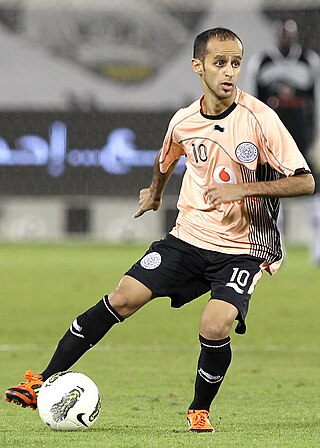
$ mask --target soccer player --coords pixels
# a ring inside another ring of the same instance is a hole
[[[314,190],[314,180],[307,164],[291,136],[273,110],[236,86],[240,72],[243,55],[243,45],[236,33],[224,28],[214,28],[201,33],[195,39],[192,66],[195,73],[199,75],[204,95],[185,109],[180,109],[173,117],[155,162],[153,178],[149,187],[140,191],[139,209],[133,217],[137,218],[147,211],[159,209],[165,187],[180,157],[185,156],[186,168],[178,201],[179,214],[174,227],[164,239],[152,243],[148,251],[126,273],[115,290],[101,299],[98,303],[77,317],[60,341],[48,365],[41,374],[36,375],[31,371],[25,372],[26,381],[6,390],[7,400],[25,407],[36,408],[38,390],[47,378],[56,372],[67,370],[89,349],[99,342],[113,325],[122,322],[155,297],[170,296],[173,307],[180,307],[210,290],[211,295],[200,319],[200,353],[196,375],[194,397],[188,408],[187,418],[190,432],[215,432],[209,420],[210,407],[223,381],[231,361],[230,333],[234,320],[238,321],[235,331],[242,334],[246,331],[245,321],[252,292],[263,271],[273,274],[281,264],[282,252],[279,234],[276,223],[279,206],[279,197],[285,197],[312,194]]]

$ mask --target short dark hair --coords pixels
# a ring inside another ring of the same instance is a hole
[[[221,27],[210,29],[203,32],[196,36],[194,43],[193,58],[199,59],[203,61],[206,55],[207,51],[207,47],[208,41],[212,38],[217,38],[221,41],[231,40],[235,40],[235,39],[239,40],[243,48],[243,44],[241,40],[238,35],[229,29]]]

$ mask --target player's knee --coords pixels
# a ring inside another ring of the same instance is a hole
[[[232,323],[226,320],[224,321],[208,321],[204,320],[201,322],[200,329],[200,334],[205,338],[209,340],[220,340],[225,338],[229,336],[231,329],[231,327]]]
[[[135,310],[135,307],[129,297],[120,290],[116,289],[116,290],[109,294],[109,300],[113,307],[121,316],[126,317],[130,316]]]
[[[237,308],[233,305],[227,302],[220,300],[210,300],[207,305],[201,318],[200,325],[200,334],[205,338],[209,340],[218,340],[223,339],[229,336],[230,334],[233,323],[237,316],[238,312]]]
[[[109,295],[109,300],[112,306],[119,314],[125,318],[130,316],[151,299],[152,295],[150,290],[145,291],[146,288],[142,284],[143,288],[128,288],[128,285],[123,285],[121,282],[118,287],[111,293]]]

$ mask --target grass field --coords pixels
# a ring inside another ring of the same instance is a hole
[[[100,418],[94,427],[86,432],[54,432],[43,425],[35,411],[8,404],[4,399],[4,389],[19,382],[28,367],[38,372],[44,368],[59,339],[75,317],[115,287],[122,274],[141,254],[145,246],[103,246],[74,244],[56,245],[4,245],[0,246],[0,274],[1,286],[0,309],[1,322],[0,333],[1,398],[0,403],[0,447],[52,447],[173,448],[186,447],[253,448],[320,447],[319,373],[320,369],[319,327],[320,301],[320,269],[311,268],[305,248],[288,248],[286,263],[274,278],[265,275],[256,288],[247,321],[248,331],[246,336],[232,335],[234,354],[229,373],[212,409],[212,422],[217,428],[216,434],[189,434],[186,430],[186,410],[192,398],[194,377],[198,353],[198,321],[207,297],[203,297],[179,310],[171,310],[168,299],[157,299],[125,322],[116,326],[110,334],[76,364],[75,369],[87,374],[99,385],[102,398],[102,410]]]

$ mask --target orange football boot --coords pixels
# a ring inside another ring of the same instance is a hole
[[[43,383],[42,376],[34,374],[34,372],[28,369],[25,374],[26,382],[22,382],[18,385],[7,389],[6,392],[6,401],[11,402],[15,404],[20,405],[24,408],[29,407],[35,410],[37,407],[37,396],[41,387]]]
[[[188,431],[191,432],[215,432],[214,428],[211,424],[209,420],[209,412],[205,410],[189,410],[188,412],[187,419],[189,424],[189,428]]]

